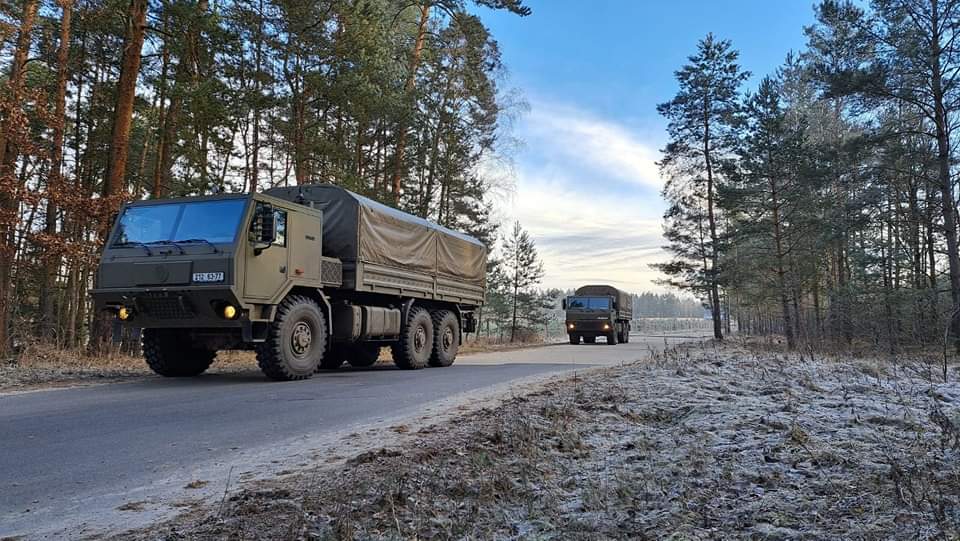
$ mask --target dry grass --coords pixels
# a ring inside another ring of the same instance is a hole
[[[29,390],[38,388],[112,382],[154,376],[140,356],[134,356],[121,353],[113,353],[102,355],[92,355],[85,351],[62,349],[39,343],[31,343],[26,345],[18,357],[10,363],[0,364],[0,392]],[[210,369],[211,373],[233,372],[258,369],[252,352],[236,351],[219,352],[214,365]]]
[[[960,385],[927,379],[921,366],[837,358],[826,360],[760,351],[751,345],[684,347],[646,362],[574,377],[452,423],[429,427],[409,435],[407,444],[358,455],[334,471],[318,469],[239,489],[209,513],[126,536],[137,539],[653,539],[749,538],[754,539],[910,539],[958,538],[960,528]]]

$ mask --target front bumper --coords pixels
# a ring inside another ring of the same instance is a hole
[[[222,314],[222,307],[227,304],[239,307],[239,302],[231,287],[217,286],[198,286],[179,288],[158,288],[154,287],[111,289],[93,289],[91,293],[96,311],[108,310],[116,313],[120,307],[125,307],[130,313],[130,317],[120,323],[129,326],[143,328],[241,328],[246,317],[245,311],[239,310],[235,319],[226,319]]]
[[[596,334],[605,334],[613,331],[613,325],[607,320],[568,320],[566,323],[566,329],[568,334],[585,334],[589,333]]]

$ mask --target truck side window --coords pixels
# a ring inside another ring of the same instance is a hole
[[[274,211],[274,216],[276,232],[276,239],[273,245],[284,247],[286,246],[286,227],[287,213],[286,211],[278,209]]]

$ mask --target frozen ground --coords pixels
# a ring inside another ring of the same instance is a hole
[[[319,462],[312,468],[227,494],[220,505],[200,507],[170,523],[127,535],[133,538],[409,539],[644,538],[700,539],[737,537],[758,539],[955,538],[960,534],[960,390],[958,370],[951,368],[951,383],[942,383],[938,371],[920,363],[787,356],[734,345],[719,348],[710,345],[686,347],[646,362],[595,370],[543,384],[494,406],[467,414],[461,420],[420,427],[393,426],[390,445],[340,461]]]

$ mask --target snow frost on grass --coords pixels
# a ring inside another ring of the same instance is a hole
[[[424,428],[403,445],[357,456],[340,469],[310,472],[243,490],[201,520],[180,521],[133,537],[200,538],[460,539],[573,538],[751,538],[778,539],[955,537],[960,534],[960,385],[930,381],[921,366],[851,360],[816,360],[749,350],[740,346],[709,346],[671,352],[650,361],[573,377],[453,423]]]

